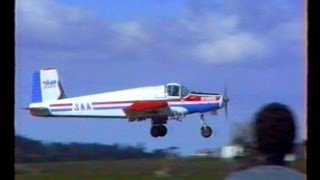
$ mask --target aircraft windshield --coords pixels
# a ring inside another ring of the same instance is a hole
[[[184,97],[188,95],[189,95],[190,91],[189,89],[184,86],[177,84],[168,84],[167,87],[167,95],[170,96],[179,96]]]
[[[171,85],[167,86],[167,92],[168,96],[179,96],[180,88],[180,86],[174,85]]]
[[[182,87],[182,94],[181,92],[182,97],[183,97],[187,96],[190,92],[191,91],[187,88],[183,86]]]

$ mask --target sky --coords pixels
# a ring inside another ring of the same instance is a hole
[[[305,120],[305,40],[305,14],[304,1],[292,0],[274,0],[257,2],[253,0],[227,0],[223,1],[213,0],[174,0],[170,1],[150,0],[93,1],[79,0],[19,0],[16,4],[16,36],[15,133],[46,142],[76,142],[132,145],[143,143],[148,150],[178,146],[182,154],[193,154],[197,149],[216,148],[229,144],[234,130],[238,123],[246,123],[252,120],[255,112],[266,103],[277,101],[289,105],[296,115],[298,131],[298,140],[304,136]],[[206,116],[207,122],[213,129],[213,136],[207,139],[203,138],[200,133],[201,124],[199,115],[190,115],[182,122],[170,121],[168,125],[168,135],[164,138],[152,138],[149,133],[151,125],[151,121],[129,122],[124,119],[105,119],[47,118],[33,117],[21,107],[27,107],[31,100],[32,73],[46,67],[57,67],[67,97],[71,97],[136,87],[165,84],[169,82],[178,82],[195,91],[214,92],[223,93],[224,84],[227,83],[229,99],[229,118],[225,118],[223,109],[218,116]]]

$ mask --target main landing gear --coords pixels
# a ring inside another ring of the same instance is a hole
[[[166,136],[166,135],[168,131],[167,127],[164,125],[167,124],[168,117],[164,116],[162,117],[160,117],[152,118],[151,123],[152,121],[152,127],[151,125],[150,133],[152,137],[162,137]]]
[[[150,133],[152,137],[163,137],[167,134],[167,130],[168,131],[166,126],[162,124],[158,125],[152,125],[151,130],[150,128]]]
[[[201,119],[201,125],[202,123],[201,131],[201,135],[205,138],[207,138],[211,136],[212,135],[212,131],[211,127],[206,124],[205,121],[204,116],[202,113],[200,117]]]

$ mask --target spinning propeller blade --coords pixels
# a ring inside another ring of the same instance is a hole
[[[223,99],[225,110],[225,116],[227,120],[228,118],[228,103],[230,100],[228,97],[227,86],[225,82],[224,91]]]

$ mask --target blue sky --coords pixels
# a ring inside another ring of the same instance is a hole
[[[304,1],[274,0],[261,2],[257,4],[252,0],[239,1],[233,0],[220,1],[208,0],[176,0],[170,1],[150,0],[124,1],[44,0],[17,1],[16,14],[16,84],[15,123],[16,133],[32,138],[45,141],[114,143],[129,144],[144,143],[148,149],[163,148],[171,146],[179,146],[183,154],[190,154],[200,148],[214,148],[228,144],[235,124],[252,120],[254,112],[267,102],[278,101],[288,104],[296,113],[300,139],[304,133],[305,75],[305,64]],[[200,136],[200,115],[191,115],[182,122],[170,122],[168,136],[162,139],[154,139],[149,134],[150,122],[129,123],[125,120],[107,119],[65,119],[32,117],[29,113],[20,109],[30,104],[32,72],[48,67],[57,67],[66,93],[69,97],[142,86],[162,84],[169,82],[180,82],[192,90],[223,93],[223,86],[227,81],[230,99],[229,122],[224,117],[223,111],[217,116],[208,116],[207,121],[213,128],[214,136],[206,140]]]

